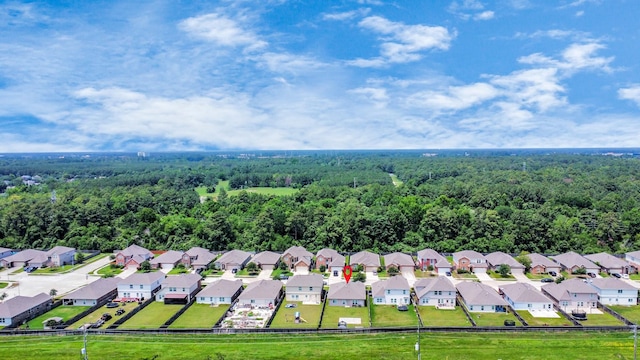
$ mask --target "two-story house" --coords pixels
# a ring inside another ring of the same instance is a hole
[[[488,266],[486,258],[481,254],[475,251],[471,250],[465,250],[453,253],[453,259],[456,270],[463,270],[475,273],[486,273]]]
[[[434,306],[438,308],[455,308],[457,294],[456,289],[452,282],[447,277],[439,276],[432,278],[420,278],[414,285],[415,292],[418,300],[418,305],[425,306]]]
[[[625,260],[631,264],[635,269],[635,273],[636,271],[637,273],[640,268],[640,251],[635,251],[631,252],[627,252],[625,255]]]
[[[160,301],[166,304],[188,304],[194,296],[200,291],[202,277],[197,274],[182,274],[180,275],[167,276],[161,283],[161,290],[156,293],[156,301]]]
[[[329,269],[329,264],[335,259],[341,256],[337,251],[329,248],[325,248],[317,252],[315,262],[315,269],[319,270],[323,265],[325,269]]]
[[[126,248],[116,253],[115,258],[116,265],[121,266],[127,268],[130,266],[135,268],[139,268],[140,264],[145,261],[152,259],[154,255],[148,250],[142,247],[135,244],[132,244]]]
[[[288,268],[301,275],[308,274],[310,268],[312,264],[313,254],[301,246],[292,246],[283,253],[282,260],[285,264],[286,262]]]
[[[199,247],[193,247],[188,250],[182,255],[182,262],[186,268],[192,268],[195,270],[206,269],[209,265],[216,257],[216,255],[206,249]]]
[[[406,279],[401,276],[393,276],[386,280],[378,281],[372,284],[371,288],[373,301],[373,304],[380,305],[403,305],[410,304],[411,289]]]
[[[328,265],[328,271],[330,272],[330,276],[334,277],[338,277],[341,276],[343,270],[346,262],[346,260],[345,256],[338,254]]]
[[[611,277],[609,278],[601,278],[591,279],[588,283],[597,291],[599,303],[606,305],[638,305],[638,289],[634,287],[626,282],[616,278]]]
[[[242,280],[229,280],[221,279],[206,286],[203,290],[198,293],[196,303],[201,304],[217,305],[224,304],[231,304],[239,295],[243,289],[243,285]]]
[[[161,272],[151,272],[147,273],[136,273],[132,274],[126,278],[121,280],[117,283],[118,295],[118,299],[121,301],[141,301],[153,297],[160,288],[161,284],[165,277],[165,274]]]
[[[288,279],[286,286],[286,301],[300,301],[304,304],[320,304],[322,301],[323,281],[323,276],[318,274],[310,274],[306,275],[296,275]]]
[[[443,276],[451,272],[451,264],[447,261],[445,257],[441,255],[433,249],[425,249],[417,252],[417,256],[418,266],[421,270],[426,271],[431,267],[436,271],[438,275]]]
[[[546,295],[553,299],[559,307],[565,311],[571,311],[576,310],[581,311],[593,309],[597,308],[598,296],[597,291],[591,286],[580,279],[575,278],[573,279],[566,280],[558,284],[552,283],[542,286],[541,290]]]
[[[75,259],[76,249],[74,248],[63,246],[55,246],[46,252],[48,260],[47,266],[54,267],[59,267],[65,265],[73,264]]]

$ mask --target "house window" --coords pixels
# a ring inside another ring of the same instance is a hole
[[[200,301],[205,301],[205,298],[204,297],[200,297]]]
[[[403,290],[403,295],[407,294],[406,293],[406,290]]]
[[[302,291],[302,287],[298,287],[298,291]]]
[[[481,306],[481,311],[485,310],[484,309],[484,306]]]
[[[632,303],[633,301],[634,300],[630,298],[629,297],[628,302]]]
[[[333,276],[338,276],[338,271],[333,271]]]
[[[313,291],[313,287],[309,287],[309,291]]]
[[[254,302],[255,304],[255,300],[253,298],[250,302],[253,304]]]
[[[623,290],[618,290],[618,294],[622,294],[623,292]]]
[[[140,288],[141,289],[143,289],[143,285],[141,283]]]
[[[383,302],[382,301],[382,299],[380,298],[376,298],[376,302],[379,303]]]
[[[131,283],[129,286],[130,289],[133,289],[133,285]]]
[[[473,305],[470,306],[470,311],[473,311]]]
[[[389,290],[387,290],[387,294],[390,294],[392,292]]]
[[[220,297],[219,300],[219,302],[221,302],[225,301],[225,298],[224,297]]]

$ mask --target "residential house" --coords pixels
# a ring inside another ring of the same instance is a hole
[[[232,250],[225,253],[219,258],[214,262],[216,268],[223,270],[241,270],[249,261],[251,257],[251,253],[246,252],[241,250]]]
[[[179,263],[183,260],[183,252],[173,250],[169,250],[150,260],[150,264],[153,269],[157,269],[161,268],[167,270],[171,270]]]
[[[44,313],[51,309],[52,304],[52,300],[50,296],[44,293],[41,293],[33,297],[23,296],[16,296],[0,303],[0,327],[15,327]]]
[[[432,278],[420,278],[414,285],[414,287],[417,299],[417,303],[422,306],[435,306],[438,308],[455,308],[457,294],[456,289],[452,282],[446,277],[439,276]]]
[[[118,295],[118,299],[121,301],[141,301],[153,297],[160,288],[162,282],[165,278],[165,273],[159,272],[137,273],[132,274],[126,278],[121,280],[117,283]]]
[[[634,287],[626,282],[616,278],[611,277],[609,278],[600,278],[592,279],[587,283],[597,290],[599,303],[606,305],[638,305],[638,289]]]
[[[202,304],[218,305],[221,304],[231,304],[239,295],[243,289],[243,285],[242,280],[229,280],[221,279],[208,285],[201,291],[197,295],[197,303]]]
[[[4,268],[18,267],[33,266],[38,268],[46,265],[48,261],[48,257],[46,252],[40,250],[30,249],[25,249],[7,257],[0,259],[0,263]]]
[[[117,284],[119,280],[118,278],[101,278],[62,297],[63,305],[84,306],[90,306],[101,305],[114,299],[117,295]]]
[[[206,269],[209,265],[217,256],[208,250],[200,247],[192,247],[182,255],[182,262],[186,268],[192,268],[195,270]]]
[[[556,262],[561,265],[562,269],[567,271],[571,273],[574,273],[584,267],[587,273],[592,273],[596,274],[599,273],[600,267],[584,257],[572,251],[566,253],[553,256],[552,259]]]
[[[515,284],[502,285],[499,287],[499,291],[503,296],[507,303],[515,310],[526,310],[530,311],[543,310],[553,310],[553,301],[543,294],[533,286],[527,283],[513,283]]]
[[[460,282],[456,287],[461,297],[462,302],[469,312],[506,312],[507,303],[494,289],[487,285],[477,282]]]
[[[267,270],[267,271],[276,269],[280,260],[281,255],[277,253],[269,251],[264,251],[255,255],[250,261],[253,262],[257,265],[263,270]]]
[[[286,263],[289,269],[293,269],[297,273],[304,274],[308,273],[312,263],[313,254],[305,249],[304,247],[298,246],[292,246],[285,251],[282,257],[282,261]]]
[[[329,248],[325,248],[317,252],[315,262],[315,269],[319,270],[322,265],[325,269],[329,269],[329,264],[335,259],[341,256],[337,251]]]
[[[424,271],[428,270],[430,265],[438,275],[445,276],[446,274],[451,272],[451,265],[444,256],[440,255],[439,253],[432,249],[425,249],[417,252],[418,267]]]
[[[346,263],[346,259],[345,256],[338,254],[338,255],[334,257],[332,261],[328,264],[328,271],[330,272],[330,276],[334,277],[338,277],[341,276],[341,275]]]
[[[11,249],[0,247],[0,259],[7,257],[13,254],[13,252]]]
[[[406,279],[401,276],[393,276],[386,280],[378,281],[372,284],[371,288],[372,292],[373,303],[377,305],[406,305],[411,303],[411,289]]]
[[[202,277],[197,274],[182,274],[175,276],[169,276],[164,279],[161,284],[161,290],[156,293],[156,301],[162,301],[166,304],[188,304],[194,296],[200,291]]]
[[[381,264],[379,255],[373,253],[368,251],[362,251],[357,253],[350,256],[349,262],[351,266],[357,265],[361,267],[365,272],[372,272],[377,271]]]
[[[635,269],[635,272],[638,272],[638,269],[640,269],[640,251],[632,251],[634,252],[629,252],[625,254],[625,260],[631,264]]]
[[[542,255],[536,253],[532,253],[527,255],[531,261],[530,269],[530,273],[539,275],[542,274],[546,274],[552,272],[559,274],[561,270],[561,266],[557,263]]]
[[[341,282],[330,285],[327,297],[329,306],[334,306],[359,307],[366,306],[366,292],[364,283],[360,282]]]
[[[133,244],[126,248],[116,253],[115,259],[116,265],[125,267],[126,268],[130,266],[135,268],[139,268],[140,264],[145,261],[153,258],[153,253],[143,247]]]
[[[238,297],[238,301],[237,303],[239,307],[265,307],[272,308],[276,306],[277,302],[283,291],[283,285],[281,281],[277,280],[261,280],[250,283]]]
[[[593,309],[597,308],[598,295],[596,289],[579,279],[575,278],[573,279],[566,280],[558,284],[552,283],[542,286],[541,291],[547,295],[557,303],[557,305],[565,311],[574,310],[578,310]]]
[[[509,265],[511,274],[524,274],[525,270],[525,266],[520,263],[511,256],[503,252],[498,251],[485,255],[485,257],[491,269],[495,271],[502,265]]]
[[[56,246],[46,252],[47,257],[48,259],[47,266],[55,267],[59,267],[64,265],[73,264],[75,260],[76,249],[70,247],[62,246]]]
[[[486,258],[481,254],[475,251],[471,250],[464,250],[457,252],[453,253],[453,259],[454,265],[457,270],[463,270],[475,273],[486,273],[488,266]]]
[[[411,255],[406,254],[398,252],[394,252],[383,256],[385,264],[387,270],[392,266],[396,267],[399,271],[408,271],[413,272],[415,269],[415,263]]]
[[[635,269],[632,267],[630,263],[622,259],[607,253],[601,251],[601,253],[585,255],[584,257],[597,265],[599,265],[601,269],[609,274],[628,274],[634,272]]]
[[[293,277],[289,278],[286,284],[286,301],[301,301],[305,304],[320,304],[322,301],[322,296],[324,281],[323,276],[318,274],[311,274],[307,275],[294,275]]]

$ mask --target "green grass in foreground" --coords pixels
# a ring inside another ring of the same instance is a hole
[[[413,305],[408,305],[408,311],[398,311],[396,306],[392,305],[372,305],[371,314],[373,327],[392,327],[415,326],[418,324],[418,319]]]
[[[44,329],[43,321],[55,317],[59,317],[66,321],[86,310],[90,308],[90,306],[69,306],[61,305],[51,310],[46,313],[35,318],[28,322],[29,329],[35,330],[36,329]]]
[[[560,314],[556,313],[561,317],[557,318],[540,318],[532,316],[529,311],[525,310],[518,310],[518,314],[531,326],[575,326],[570,321]]]
[[[302,302],[285,302],[280,307],[269,328],[317,328],[320,322],[320,317],[322,309],[322,304],[316,305],[303,305]],[[295,312],[300,312],[300,317],[305,320],[297,324],[294,322],[295,316]],[[298,306],[294,308],[286,308],[285,305],[289,303],[294,303]]]
[[[328,360],[341,359],[416,359],[414,345],[417,339],[415,332],[356,335],[349,334],[303,335],[288,334],[208,335],[132,335],[108,336],[88,334],[87,354],[93,360],[125,358],[130,359],[152,359],[161,360],[176,359],[203,360],[208,358],[229,360],[264,359],[323,359]],[[536,359],[556,360],[577,359],[586,360],[633,359],[633,340],[627,331],[615,333],[603,332],[526,333],[421,333],[422,359],[476,360],[515,359],[531,360]],[[79,359],[83,340],[82,336],[13,336],[4,339],[0,351],[8,359],[27,359],[35,357],[51,360]]]
[[[446,327],[447,326],[472,326],[460,306],[456,306],[454,310],[445,310],[437,309],[433,306],[417,306],[424,326]]]
[[[327,302],[322,320],[322,328],[337,329],[339,320],[340,317],[361,318],[361,325],[356,325],[348,324],[348,328],[361,327],[369,327],[369,314],[367,306],[361,307],[354,307],[334,306],[330,306]]]
[[[639,323],[640,321],[640,306],[617,306],[609,305],[608,307],[615,311],[624,317],[631,321],[635,323]]]
[[[104,313],[108,313],[112,315],[112,319],[105,322],[101,328],[101,329],[105,329],[121,317],[115,315],[117,308],[109,309],[105,305],[81,319],[66,328],[72,330],[78,328],[85,324],[94,323],[99,320]],[[138,302],[131,302],[119,307],[120,308],[124,309],[127,313],[134,309],[138,306]]]
[[[504,326],[504,320],[511,320],[515,321],[516,326],[522,326],[522,324],[513,314],[509,313],[499,313],[495,312],[491,313],[479,312],[470,312],[471,316],[478,326],[496,326],[500,327]]]
[[[211,306],[207,304],[200,304],[194,303],[176,320],[170,325],[170,328],[211,328],[222,316],[229,308],[229,304],[223,304],[219,306]]]
[[[143,329],[158,328],[171,318],[175,313],[181,309],[184,305],[166,305],[162,302],[157,302],[155,301],[147,306],[128,320],[118,327],[118,329]]]
[[[8,283],[6,282],[0,282],[0,289],[2,289],[8,286]]]

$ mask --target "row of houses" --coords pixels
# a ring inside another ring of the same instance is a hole
[[[72,264],[74,261],[76,253],[76,249],[64,246],[56,246],[47,251],[32,249],[27,249],[19,252],[15,252],[7,248],[0,248],[0,267],[8,268],[15,267],[23,267],[30,266],[38,268],[43,267],[57,267]]]

